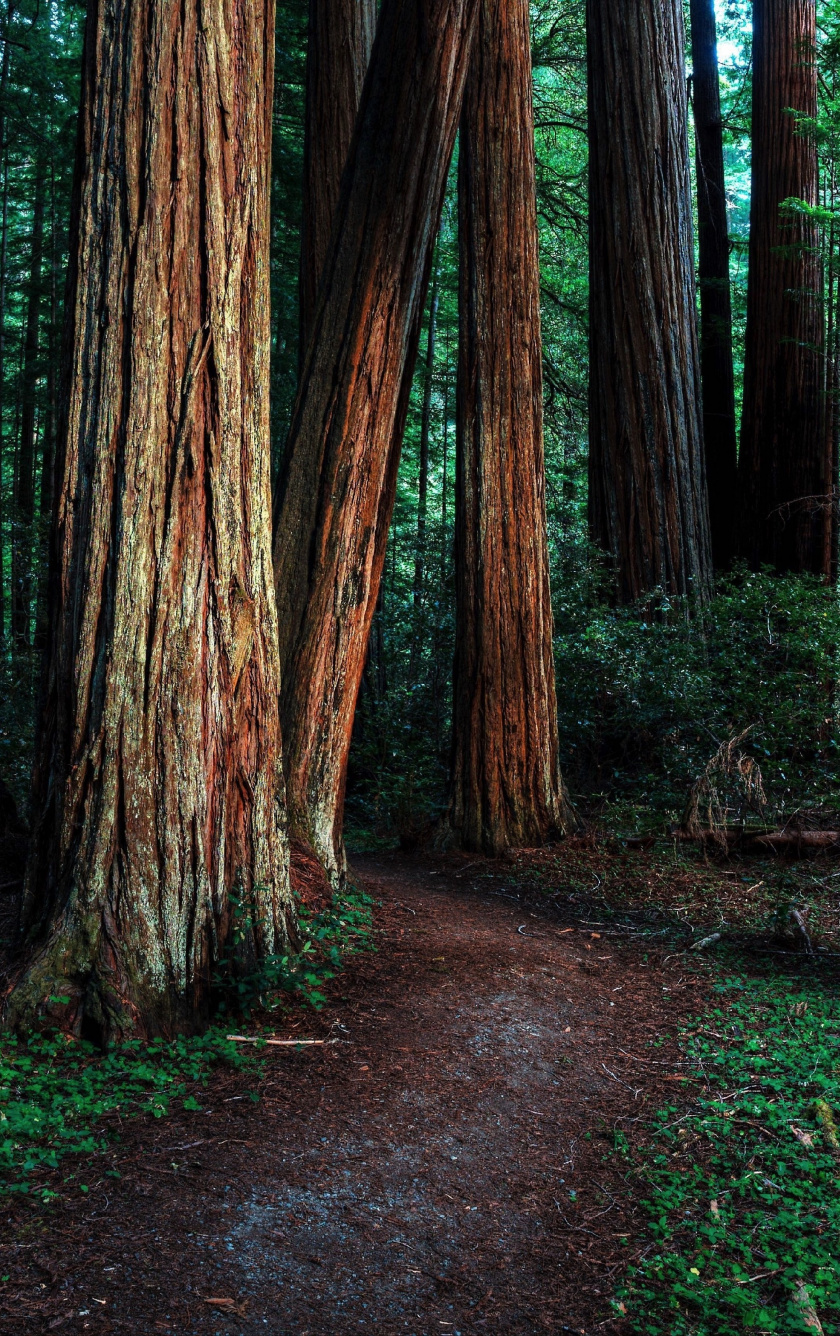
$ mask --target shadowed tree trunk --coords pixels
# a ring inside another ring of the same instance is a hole
[[[740,476],[741,552],[750,564],[772,563],[777,569],[830,574],[827,559],[833,505],[830,456],[822,426],[822,319],[817,227],[803,214],[779,209],[782,202],[793,197],[817,205],[818,175],[816,148],[812,137],[799,133],[792,110],[814,118],[817,104],[815,0],[755,0],[753,11],[752,186]]]
[[[564,831],[567,818],[559,767],[545,504],[542,396],[542,357],[529,18],[527,0],[482,0],[461,124],[459,167],[460,297],[456,496],[456,631],[453,695],[453,787],[449,824],[460,847],[493,855],[509,847],[536,845]]]
[[[13,0],[7,0],[2,61],[0,65],[0,154],[3,172],[2,199],[0,218],[0,479],[2,479],[4,454],[5,364],[6,302],[8,235],[8,157],[6,143],[6,101],[11,59],[11,43],[9,39],[9,30],[14,13]],[[0,647],[5,643],[5,573],[3,488],[0,484]]]
[[[400,449],[444,189],[461,103],[477,0],[384,0],[331,244],[278,488],[274,548],[283,689],[282,710],[290,826],[294,834],[311,844],[335,883],[343,876],[342,808],[352,723],[385,554]]]
[[[627,5],[605,0],[587,0],[590,152],[590,427],[589,514],[591,537],[613,559],[619,599],[632,602],[658,587],[671,594],[707,597],[711,584],[711,553],[700,413],[700,381],[696,321],[682,11],[679,0],[643,0]]]
[[[700,339],[703,420],[711,541],[715,568],[728,569],[735,554],[737,514],[737,447],[729,259],[729,244],[714,0],[691,0],[691,24],[694,121],[695,125],[699,263]]]
[[[8,1005],[12,1024],[32,1024],[43,1014],[94,1038],[195,1027],[207,1015],[213,967],[229,946],[244,965],[287,944],[291,911],[282,809],[275,601],[271,582],[268,399],[268,194],[273,56],[273,6],[264,0],[95,0],[88,12],[70,253],[65,370],[59,440],[48,680],[34,779],[34,836],[21,916],[33,956]],[[233,895],[254,923],[232,934]]]
[[[425,578],[426,531],[430,441],[431,435],[431,412],[439,296],[439,271],[435,276],[430,300],[428,332],[425,363],[419,451],[417,529],[415,564],[413,588],[413,603],[416,612],[422,604]]]
[[[41,280],[46,180],[46,164],[40,157],[35,165],[30,262],[21,387],[21,422],[17,477],[17,493],[14,499],[12,559],[12,635],[15,648],[22,651],[29,644],[32,603],[32,563],[35,484],[36,398],[39,363]]]
[[[303,199],[300,271],[300,357],[302,365],[312,327],[319,284],[322,275],[338,201],[342,173],[346,163],[375,32],[377,0],[310,0],[307,45]]]

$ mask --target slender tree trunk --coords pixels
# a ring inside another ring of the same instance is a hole
[[[735,554],[737,517],[737,447],[728,228],[714,0],[691,0],[691,22],[694,120],[695,126],[699,262],[700,346],[703,422],[711,540],[715,568],[728,569]]]
[[[276,615],[270,567],[268,210],[274,11],[268,0],[94,0],[88,12],[70,258],[66,361],[58,460],[54,578],[46,704],[34,775],[34,836],[22,912],[34,957],[9,1002],[12,1023],[33,1023],[44,1010],[74,1030],[101,1037],[195,1027],[207,1016],[213,968],[229,949],[247,965],[287,944],[292,914],[282,813]],[[232,934],[234,894],[247,915]]]
[[[29,646],[32,605],[32,562],[35,489],[36,397],[39,370],[40,334],[41,279],[46,181],[46,165],[40,155],[35,165],[35,171],[29,277],[23,357],[23,372],[21,384],[21,424],[18,463],[18,483],[14,509],[14,536],[12,550],[12,637],[15,648],[20,651]]]
[[[711,552],[701,426],[684,59],[683,16],[679,0],[643,0],[627,5],[605,0],[587,0],[590,151],[590,453],[589,519],[592,538],[614,561],[619,599],[633,601],[659,588],[670,594],[707,598],[711,585]]]
[[[428,333],[425,362],[419,451],[417,529],[413,595],[415,613],[419,610],[423,597],[425,572],[426,532],[430,442],[431,434],[431,413],[439,292],[439,271],[435,274],[430,301]]]
[[[384,0],[328,259],[278,489],[274,553],[280,633],[286,773],[291,830],[313,847],[335,883],[344,873],[341,827],[346,767],[355,705],[384,561],[402,437],[445,184],[460,108],[477,0]]]
[[[44,424],[42,443],[39,509],[40,529],[40,558],[36,618],[36,646],[42,653],[48,641],[49,534],[54,498],[55,439],[57,415],[56,387],[57,273],[57,219],[56,204],[55,155],[53,150],[50,163],[50,210],[49,313],[47,347]]]
[[[459,170],[460,309],[456,491],[456,637],[454,674],[452,831],[461,847],[494,855],[509,847],[536,845],[564,831],[568,815],[560,779],[545,506],[542,395],[542,359],[533,118],[528,0],[482,0],[461,124]]]
[[[301,232],[300,283],[300,357],[302,366],[313,325],[318,289],[324,267],[338,201],[342,173],[346,163],[375,33],[378,0],[309,0],[304,156],[303,205]]]
[[[13,0],[9,0],[6,10],[2,61],[0,65],[0,152],[3,161],[2,216],[0,223],[0,647],[5,642],[5,564],[3,486],[5,383],[5,327],[8,244],[8,157],[6,141],[6,105],[11,56],[11,43],[9,39],[9,31],[14,14]]]
[[[815,0],[754,0],[753,15],[752,183],[743,406],[740,467],[741,553],[753,567],[767,562],[779,569],[827,574],[825,529],[831,524],[830,466],[822,425],[821,384],[823,339],[816,224],[806,216],[781,210],[782,201],[795,197],[815,206],[818,198],[818,167],[814,138],[799,132],[793,111],[814,118],[817,104]]]
[[[3,158],[2,213],[0,217],[0,647],[5,643],[5,583],[6,579],[5,558],[5,514],[3,504],[3,480],[5,447],[4,428],[5,406],[5,353],[6,337],[5,312],[7,281],[8,237],[8,155],[4,150]]]

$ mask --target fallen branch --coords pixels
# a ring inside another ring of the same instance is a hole
[[[689,949],[693,951],[698,951],[708,946],[713,945],[721,940],[724,935],[722,932],[716,932],[691,945]]]
[[[801,1311],[806,1326],[820,1336],[824,1336],[824,1330],[812,1302],[807,1288],[804,1283],[800,1281],[797,1286],[796,1295],[796,1301]]]
[[[828,1103],[822,1099],[818,1099],[814,1106],[816,1116],[822,1127],[833,1157],[838,1164],[840,1164],[840,1139],[832,1110]]]
[[[307,1046],[317,1046],[332,1042],[321,1039],[282,1039],[264,1038],[260,1036],[243,1036],[230,1034],[226,1036],[228,1041],[288,1047]]]

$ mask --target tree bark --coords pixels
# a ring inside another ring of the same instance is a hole
[[[277,494],[274,553],[283,676],[283,716],[290,829],[315,850],[335,884],[343,876],[342,807],[352,722],[385,555],[401,443],[443,195],[460,110],[477,0],[384,0],[339,207]]]
[[[453,694],[453,764],[450,827],[460,847],[495,855],[510,847],[538,845],[564,831],[568,816],[560,778],[545,503],[542,396],[542,355],[529,14],[527,0],[482,0],[461,124],[459,165],[460,309],[456,482],[456,631]]]
[[[591,537],[614,562],[618,598],[631,602],[659,588],[669,594],[707,598],[711,585],[711,552],[700,409],[690,183],[688,159],[683,20],[680,0],[640,0],[633,5],[587,0],[590,155],[590,427],[589,516]]]
[[[427,343],[425,360],[419,450],[417,527],[413,596],[415,614],[422,604],[425,575],[426,532],[430,442],[431,436],[431,411],[439,295],[439,273],[436,272],[431,292]]]
[[[339,196],[342,175],[347,159],[376,28],[377,0],[310,0],[307,46],[303,200],[300,269],[300,357],[302,366],[313,323],[320,280],[323,272]]]
[[[737,504],[737,446],[728,230],[715,11],[714,0],[691,0],[691,26],[697,193],[700,315],[700,351],[703,421],[712,554],[716,570],[730,567],[736,548]]]
[[[8,245],[8,157],[6,141],[6,100],[11,61],[10,27],[14,14],[14,0],[8,0],[6,8],[2,61],[0,65],[0,151],[3,166],[2,215],[0,219],[0,647],[5,643],[6,630],[5,589],[4,514],[2,488],[4,445],[5,371],[6,298]]]
[[[276,615],[270,567],[268,210],[274,7],[264,0],[93,0],[88,13],[70,249],[65,372],[57,465],[56,531],[46,703],[34,775],[34,833],[23,904],[23,923],[33,955],[9,1002],[9,1019],[19,1027],[47,1017],[96,1038],[194,1028],[208,1015],[213,968],[230,951],[243,969],[288,943],[292,920],[282,808]],[[237,899],[245,916],[232,931]]]
[[[752,183],[743,408],[739,470],[742,556],[753,566],[770,562],[777,570],[808,571],[828,576],[826,531],[830,529],[833,505],[830,459],[822,426],[823,407],[821,389],[823,342],[817,227],[805,214],[780,210],[782,202],[793,197],[817,205],[818,175],[816,147],[812,136],[800,133],[791,110],[815,118],[817,105],[815,0],[755,0],[753,11]]]
[[[13,645],[20,652],[29,645],[32,608],[32,561],[35,490],[36,397],[39,368],[41,285],[46,178],[46,164],[40,156],[35,165],[30,262],[21,387],[21,420],[17,478],[17,493],[14,499],[12,559],[12,593],[11,608]]]

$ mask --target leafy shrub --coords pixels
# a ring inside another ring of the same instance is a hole
[[[593,607],[583,600],[561,599],[557,609],[556,662],[562,763],[572,790],[585,807],[597,810],[599,803],[646,810],[652,820],[679,818],[691,787],[720,745],[750,729],[743,746],[759,760],[771,812],[778,818],[802,807],[836,806],[840,801],[838,786],[837,660],[840,643],[840,614],[836,592],[815,579],[740,571],[723,581],[707,613],[692,618],[684,606],[660,597],[644,608]]]

